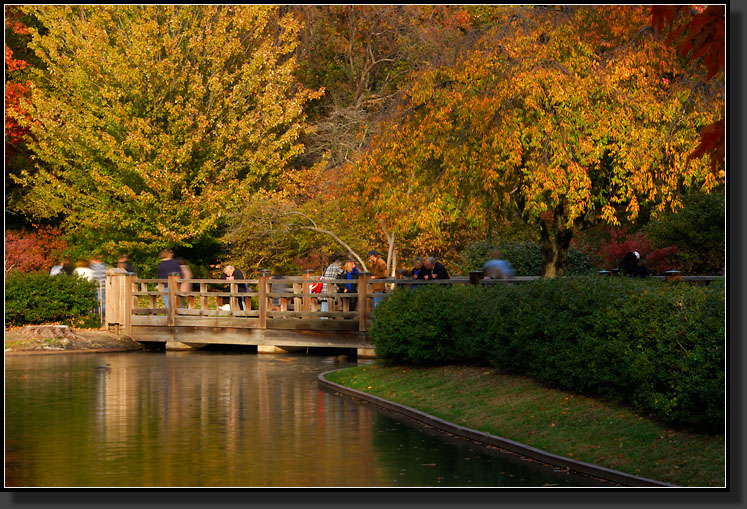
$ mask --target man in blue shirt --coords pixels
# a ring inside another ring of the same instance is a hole
[[[503,279],[512,278],[515,274],[514,268],[512,267],[511,263],[506,260],[502,259],[502,251],[497,248],[488,252],[488,256],[492,258],[485,262],[482,267],[484,276],[487,279]]]

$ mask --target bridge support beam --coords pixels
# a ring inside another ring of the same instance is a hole
[[[376,357],[374,349],[364,348],[358,348],[357,351],[357,356],[360,358],[374,358]]]
[[[289,350],[273,345],[257,345],[257,350],[258,354],[279,354],[290,353]]]
[[[189,344],[176,341],[167,341],[165,344],[165,349],[169,351],[179,351],[192,350],[204,346],[204,344],[198,343],[189,343]]]

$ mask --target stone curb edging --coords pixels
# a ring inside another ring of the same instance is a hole
[[[557,455],[508,439],[464,427],[447,421],[404,405],[397,404],[379,397],[340,385],[326,379],[325,375],[333,371],[329,371],[318,375],[318,382],[322,387],[344,395],[363,400],[394,413],[400,414],[432,427],[451,434],[487,445],[496,447],[547,464],[574,472],[591,476],[630,487],[679,487],[676,485],[645,478]]]
[[[143,349],[132,347],[134,348],[106,348],[84,349],[53,349],[45,350],[47,349],[33,350],[7,350],[4,352],[5,356],[41,355],[52,354],[62,354],[71,353],[75,354],[92,353],[116,353],[120,352],[124,353],[140,351]]]

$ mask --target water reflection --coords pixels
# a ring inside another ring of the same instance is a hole
[[[584,485],[588,482],[538,468],[535,464],[478,450],[465,442],[451,442],[384,415],[364,405],[320,390],[315,380],[318,373],[354,364],[327,357],[302,355],[280,356],[211,352],[130,353],[14,357],[6,359],[6,486],[132,487],[171,486],[190,487],[257,486],[279,487],[328,486],[507,486]]]

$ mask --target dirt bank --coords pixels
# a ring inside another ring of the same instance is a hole
[[[112,332],[94,329],[77,329],[62,325],[38,325],[15,328],[5,328],[4,348],[6,355],[37,353],[76,353],[142,350],[143,346],[126,336],[118,336]]]

